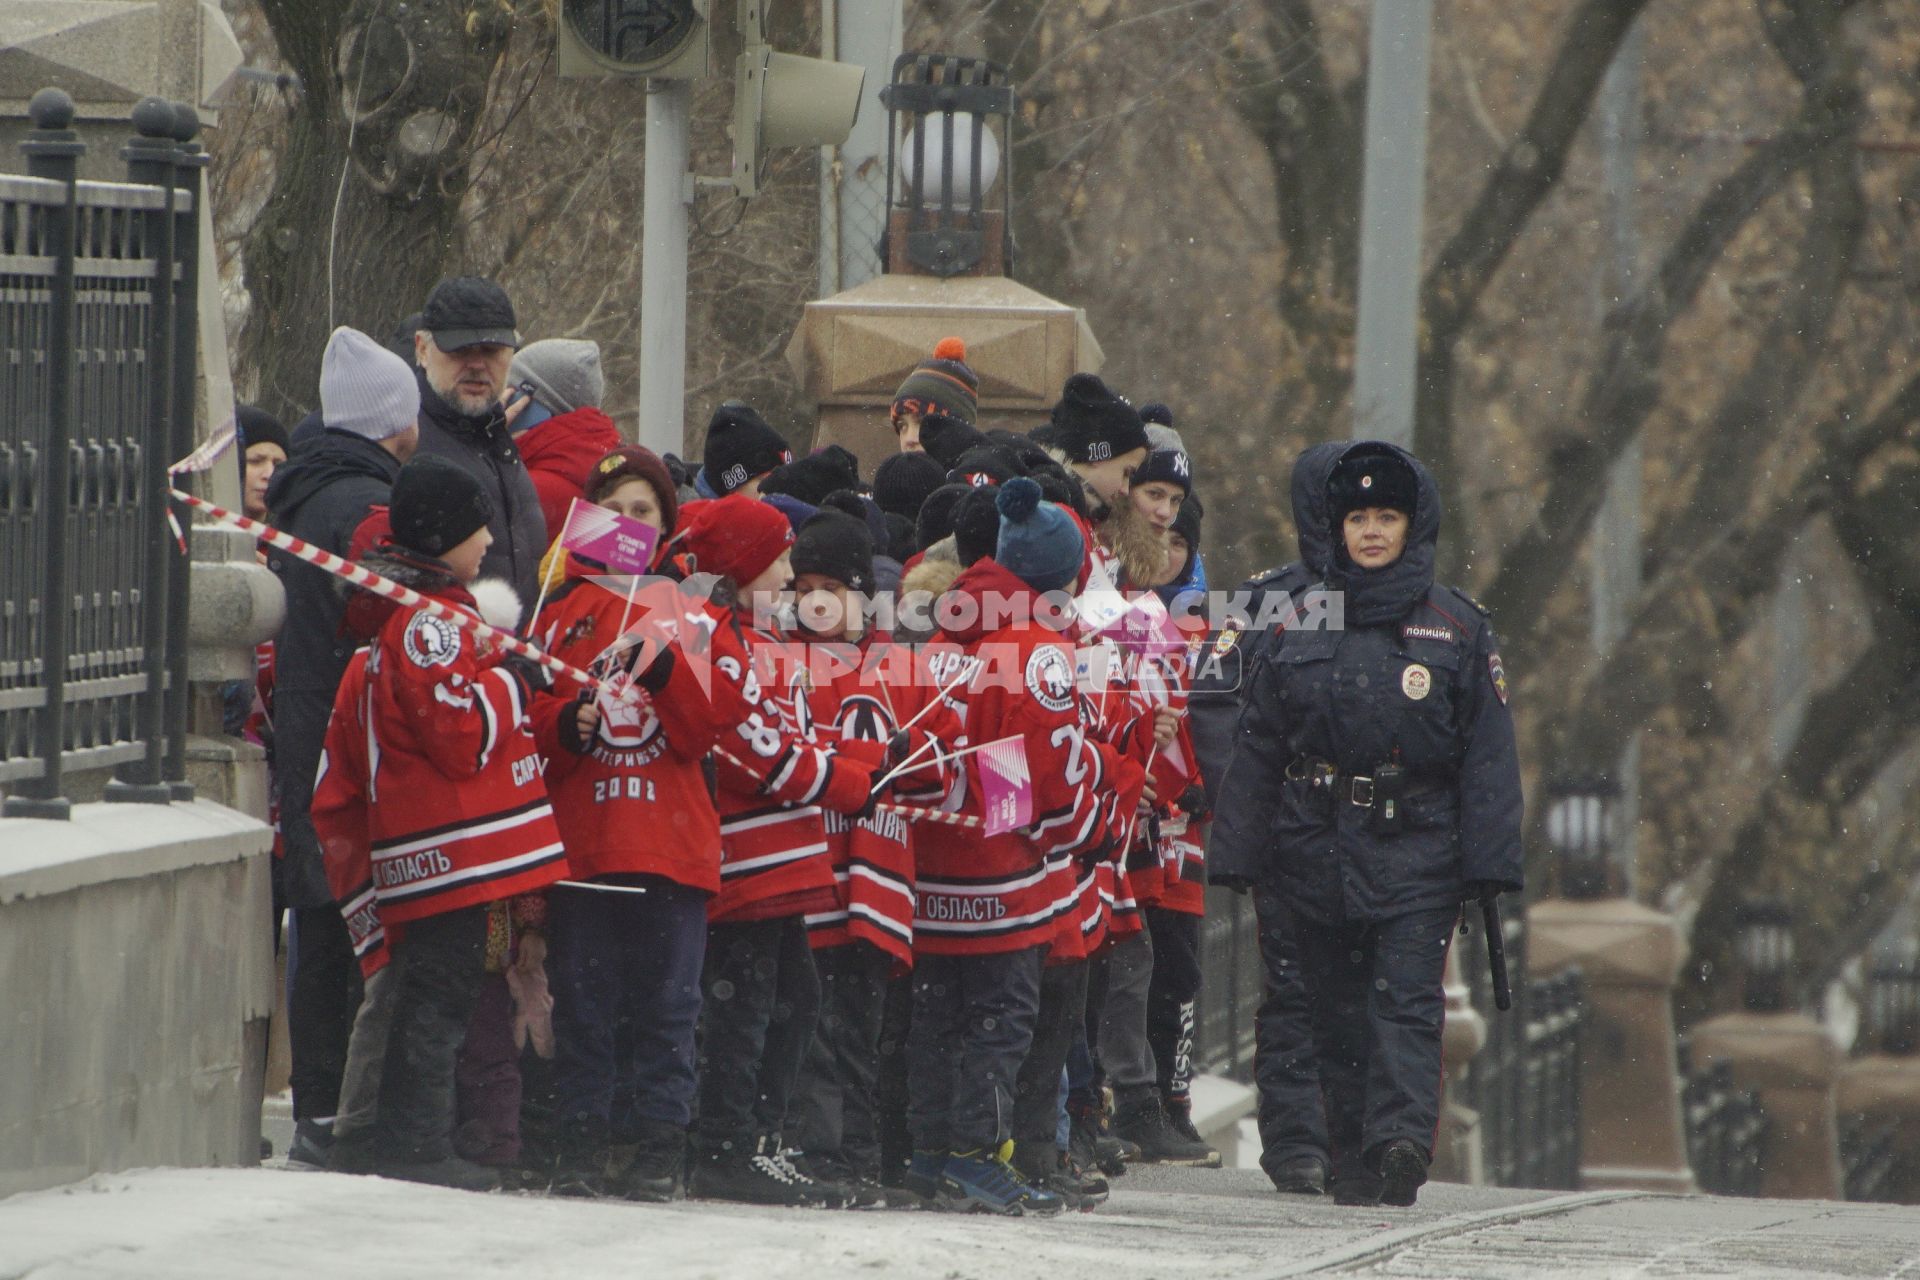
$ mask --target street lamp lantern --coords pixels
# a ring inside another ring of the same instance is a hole
[[[1868,1040],[1884,1053],[1907,1056],[1920,1047],[1920,970],[1911,956],[1882,960],[1869,974],[1866,993],[1865,1028]]]
[[[1568,899],[1592,900],[1613,895],[1612,853],[1618,836],[1620,787],[1607,776],[1562,779],[1549,787],[1548,838],[1558,867],[1561,894]]]
[[[1005,67],[982,59],[936,54],[906,54],[895,61],[891,83],[880,94],[889,114],[888,187],[891,205],[881,257],[890,273],[942,276],[1004,275],[1013,255],[1009,212],[1012,164],[1008,133],[1016,98]]]
[[[1782,903],[1772,899],[1760,899],[1747,904],[1738,912],[1738,954],[1745,976],[1743,1002],[1750,1012],[1779,1012],[1787,1009],[1787,980],[1794,961],[1794,946],[1791,911]]]

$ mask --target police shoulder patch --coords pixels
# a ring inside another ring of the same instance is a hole
[[[1501,658],[1497,651],[1490,653],[1488,660],[1489,672],[1494,690],[1502,705],[1508,705],[1510,693]]]
[[[1028,658],[1024,672],[1025,683],[1030,692],[1043,707],[1054,712],[1064,711],[1072,705],[1074,690],[1074,669],[1065,652],[1058,645],[1047,644],[1036,648]]]
[[[1407,624],[1402,627],[1402,636],[1406,639],[1421,639],[1454,644],[1458,644],[1458,638],[1452,629],[1443,625]]]
[[[450,665],[457,660],[461,645],[460,631],[454,624],[422,610],[411,619],[403,635],[403,649],[409,659],[416,665],[427,669]]]

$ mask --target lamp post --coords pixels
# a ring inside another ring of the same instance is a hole
[[[890,205],[884,257],[888,272],[940,276],[1005,274],[1014,259],[1007,194],[1012,184],[1012,153],[1005,140],[1016,98],[1005,67],[985,60],[949,55],[906,54],[896,60],[892,81],[880,94],[888,113],[888,186]],[[988,209],[997,187],[997,208]],[[1004,168],[1006,184],[997,184]]]
[[[1788,1009],[1787,981],[1794,957],[1791,913],[1785,905],[1771,898],[1746,903],[1737,916],[1739,929],[1736,946],[1744,977],[1742,1003],[1749,1012],[1778,1013]]]
[[[1612,853],[1619,836],[1618,819],[1621,791],[1617,783],[1605,776],[1565,779],[1549,786],[1548,839],[1555,858],[1561,895],[1570,900],[1592,900],[1613,896]]]

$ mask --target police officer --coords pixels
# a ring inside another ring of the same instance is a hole
[[[1262,1000],[1255,1017],[1255,1074],[1262,1167],[1281,1193],[1324,1194],[1331,1164],[1308,1000],[1289,918],[1275,884],[1264,846],[1225,847],[1213,840],[1208,851],[1208,882],[1253,894],[1264,977]],[[1210,803],[1215,803],[1232,755],[1249,676],[1295,603],[1328,575],[1332,547],[1324,484],[1308,483],[1307,476],[1323,473],[1348,446],[1348,441],[1312,445],[1295,468],[1293,498],[1303,559],[1256,575],[1242,584],[1234,600],[1235,616],[1209,638],[1209,647],[1198,655],[1189,706],[1189,728]]]
[[[1294,493],[1323,493],[1331,550],[1323,578],[1331,608],[1301,611],[1268,640],[1251,671],[1231,761],[1218,798],[1209,859],[1232,868],[1264,867],[1291,915],[1320,1063],[1336,1200],[1343,1203],[1412,1205],[1425,1178],[1439,1114],[1444,957],[1461,901],[1522,888],[1520,779],[1504,672],[1485,613],[1467,595],[1432,582],[1441,511],[1433,479],[1413,456],[1390,444],[1365,442],[1303,456],[1296,466]],[[1312,528],[1322,512],[1295,501],[1298,525]]]

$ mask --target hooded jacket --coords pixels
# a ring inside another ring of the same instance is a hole
[[[1504,671],[1486,615],[1469,597],[1431,581],[1441,515],[1437,488],[1423,465],[1403,450],[1393,450],[1415,473],[1419,494],[1402,557],[1382,570],[1359,571],[1335,542],[1325,500],[1327,477],[1349,447],[1302,456],[1294,490],[1310,499],[1295,508],[1301,530],[1324,530],[1329,545],[1323,584],[1344,599],[1344,629],[1305,610],[1269,638],[1251,671],[1234,747],[1216,803],[1210,859],[1215,874],[1277,885],[1292,909],[1322,923],[1367,923],[1460,901],[1473,881],[1517,892],[1522,886],[1520,776]],[[1384,832],[1376,808],[1360,802],[1381,766],[1392,762],[1406,770],[1400,829]],[[1330,766],[1338,775],[1331,785],[1316,785],[1307,775]],[[1315,559],[1315,547],[1303,546],[1303,560]]]
[[[329,906],[333,901],[309,813],[315,769],[320,759],[336,690],[358,643],[341,627],[346,603],[332,576],[278,549],[268,549],[268,565],[280,578],[286,598],[285,620],[276,644],[274,768],[279,796],[284,855],[278,866],[283,898],[296,909]],[[276,471],[269,485],[268,500],[278,529],[337,555],[347,555],[355,531],[374,505],[386,503],[402,464],[378,444],[350,432],[321,429],[305,439],[290,462]]]
[[[488,526],[495,537],[481,564],[482,575],[506,579],[525,602],[538,598],[538,565],[549,544],[539,494],[505,421],[504,410],[497,404],[481,415],[465,416],[429,386],[424,370],[416,369],[421,391],[418,452],[452,461],[475,476],[491,500],[494,517]]]
[[[532,480],[544,521],[546,543],[550,544],[561,532],[572,500],[585,498],[586,484],[593,464],[624,443],[612,419],[599,409],[587,406],[546,419],[515,436],[520,456]]]

